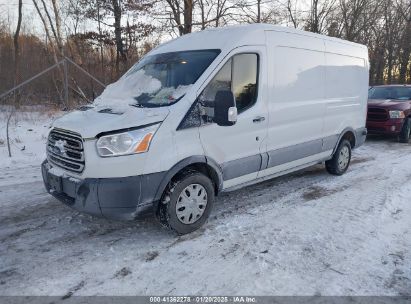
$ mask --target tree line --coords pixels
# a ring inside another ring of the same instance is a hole
[[[16,10],[17,21],[10,23],[8,19],[0,20],[0,93],[10,88],[62,59],[67,56],[100,80],[107,84],[116,80],[133,64],[147,52],[160,43],[171,38],[212,27],[249,23],[267,23],[283,25],[340,38],[367,45],[369,50],[370,66],[370,84],[411,83],[411,0],[405,0],[194,0],[24,0],[19,0]],[[14,100],[23,103],[31,101],[57,103],[64,100],[64,66],[58,65],[56,69],[36,80],[13,95]],[[89,77],[74,67],[69,65],[68,78],[70,99],[78,103],[93,99],[102,89]],[[30,31],[25,25],[28,18],[34,18],[38,31]],[[30,16],[25,16],[25,5],[33,12]]]

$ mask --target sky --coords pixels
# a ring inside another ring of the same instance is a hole
[[[23,18],[24,22],[23,26],[27,32],[32,32],[39,33],[39,29],[41,25],[39,20],[35,14],[35,8],[31,0],[23,0]],[[14,29],[16,25],[17,21],[18,4],[18,0],[0,0],[0,20],[5,21],[9,24],[12,29]],[[31,17],[33,18],[26,18]]]

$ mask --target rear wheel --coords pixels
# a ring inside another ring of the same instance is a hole
[[[175,231],[180,234],[186,234],[195,231],[203,225],[209,216],[214,202],[215,195],[213,183],[208,177],[203,174],[196,171],[189,171],[182,174],[174,181],[169,184],[163,196],[162,202],[160,204],[157,213],[157,217],[162,225],[167,227]]]
[[[349,141],[347,140],[341,140],[341,141],[334,154],[332,158],[332,159],[329,160],[325,162],[326,168],[329,173],[335,175],[340,175],[344,174],[347,170],[349,166],[351,158],[351,145]]]
[[[399,141],[402,143],[408,143],[410,139],[411,123],[411,119],[409,118],[407,118],[404,122],[401,132],[399,136]]]

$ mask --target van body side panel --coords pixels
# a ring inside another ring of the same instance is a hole
[[[321,147],[322,143],[322,139],[318,139],[306,142],[291,146],[269,151],[268,154],[269,155],[268,168],[274,167],[300,159],[321,153],[323,152]]]
[[[366,50],[361,47],[348,45],[338,42],[326,40],[326,51],[325,55],[326,59],[326,113],[324,119],[324,136],[328,138],[338,135],[348,127],[354,130],[355,137],[361,136],[362,129],[365,125],[368,88],[368,62]]]
[[[322,140],[324,136],[323,128],[325,111],[325,49],[323,39],[301,35],[271,31],[266,31],[267,41],[269,72],[268,81],[268,95],[269,121],[267,145],[268,161],[267,169],[288,163],[293,166],[292,162],[300,159],[317,155],[319,159],[323,158]],[[271,174],[266,169],[258,175]]]
[[[300,170],[313,165],[317,164],[319,160],[324,160],[328,159],[330,154],[333,151],[326,151],[321,153],[295,160],[291,162],[286,163],[276,166],[268,168],[260,172],[259,176],[255,179],[251,181],[245,182],[239,182],[242,180],[240,178],[229,180],[224,182],[224,191],[230,191],[234,190],[273,178],[296,171]]]

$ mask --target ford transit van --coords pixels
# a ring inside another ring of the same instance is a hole
[[[190,34],[163,44],[151,51],[115,83],[111,84],[93,104],[72,112],[55,121],[48,138],[47,158],[41,166],[46,190],[66,205],[83,212],[112,219],[132,219],[152,210],[162,224],[181,234],[188,233],[200,227],[208,217],[218,194],[265,180],[323,162],[329,174],[342,175],[350,164],[351,150],[363,144],[366,136],[365,124],[367,111],[368,73],[368,52],[365,46],[337,39],[288,28],[260,24],[212,29]]]

